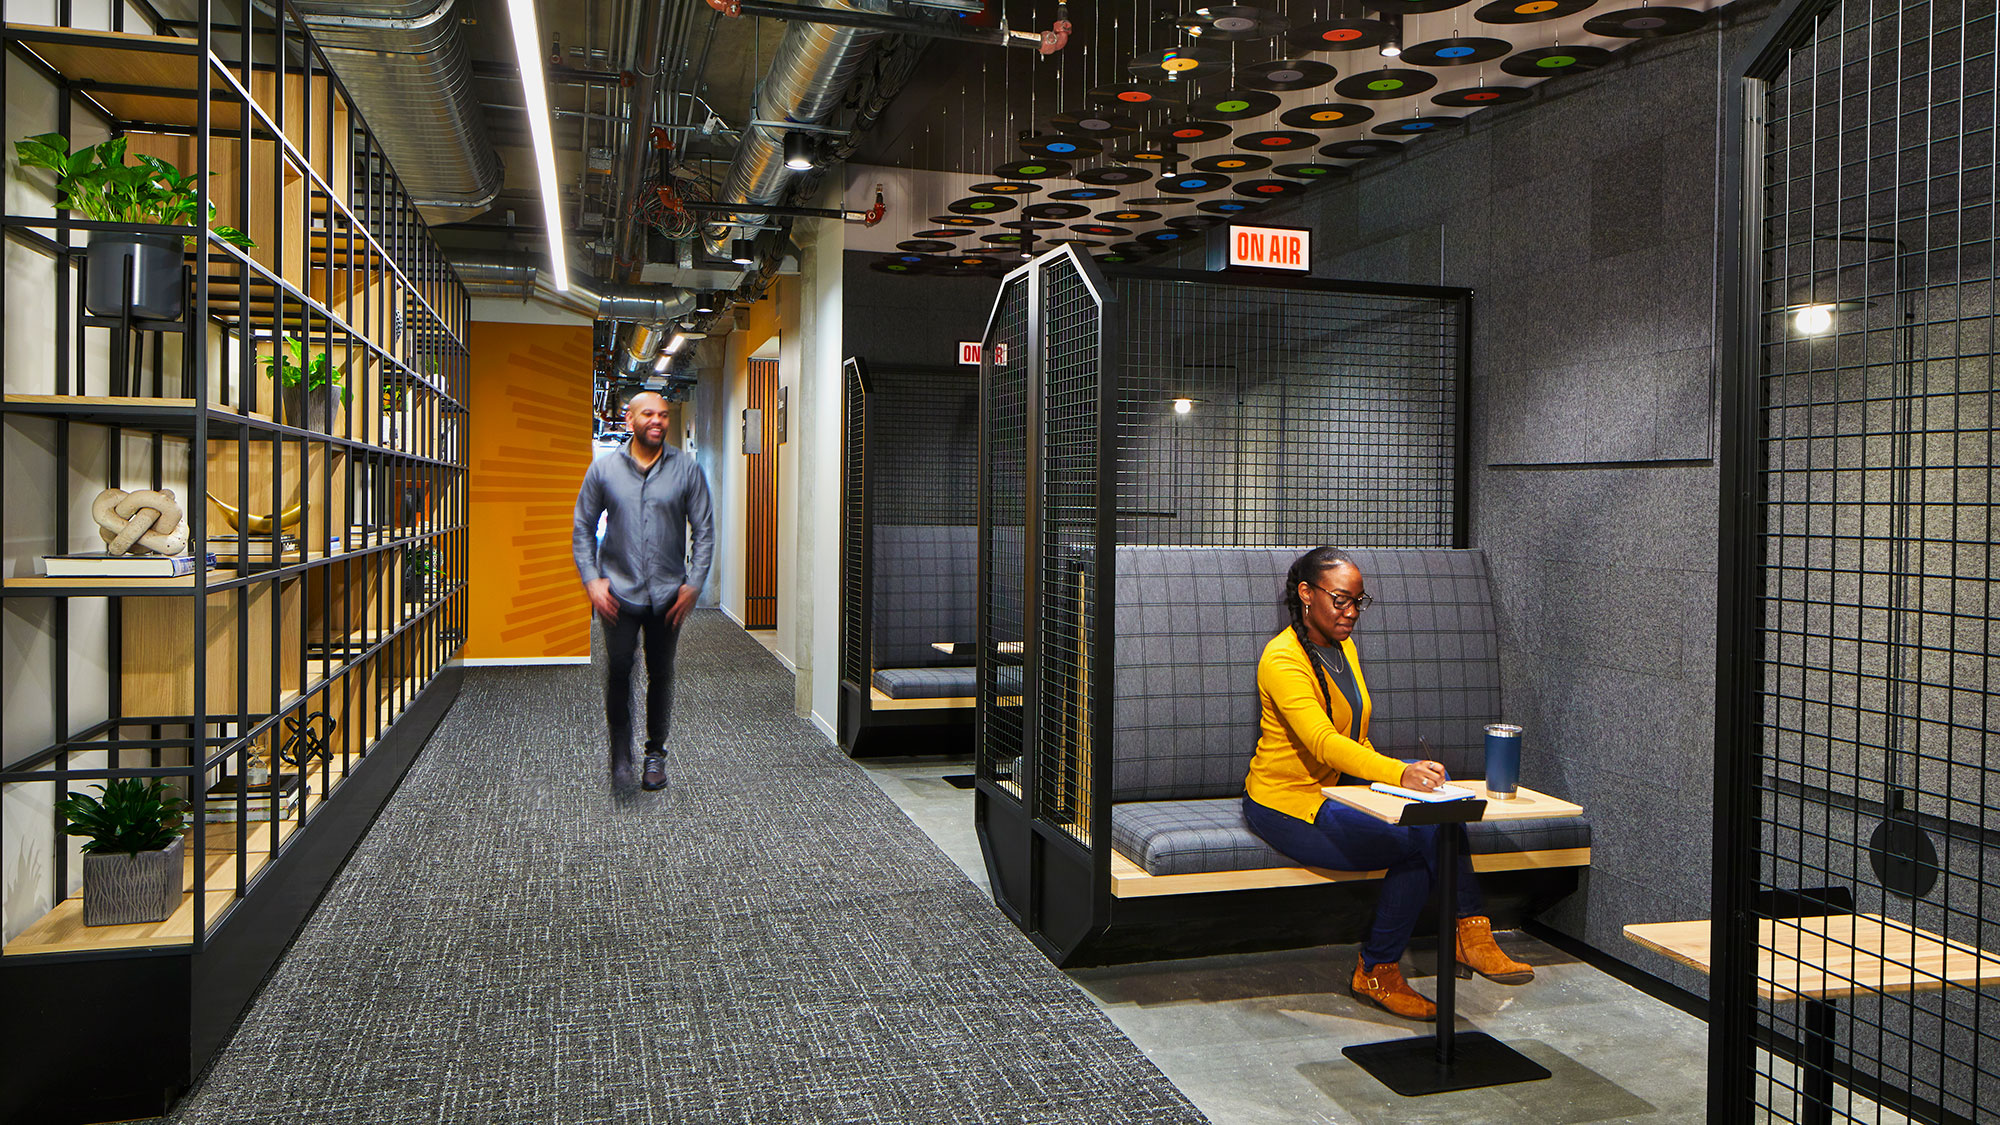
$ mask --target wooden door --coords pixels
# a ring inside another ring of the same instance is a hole
[[[778,425],[778,364],[776,360],[749,360],[749,407],[761,421],[760,452],[746,455],[747,513],[745,627],[751,629],[776,629],[777,619],[777,556],[779,432]]]

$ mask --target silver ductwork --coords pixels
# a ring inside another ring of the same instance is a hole
[[[552,278],[532,260],[518,258],[461,256],[452,262],[469,296],[477,297],[502,297],[537,301],[554,308],[592,318],[628,324],[618,354],[618,373],[629,380],[647,376],[675,321],[693,310],[696,296],[690,291],[664,286],[628,285],[600,285],[572,280],[568,292],[557,292]]]
[[[436,224],[467,220],[486,211],[502,187],[501,161],[488,137],[475,90],[457,0],[293,0],[296,7],[427,222]]]
[[[789,22],[758,93],[756,111],[758,118],[818,124],[836,108],[872,48],[886,33],[796,20]],[[717,200],[722,203],[780,204],[791,172],[783,166],[783,133],[767,127],[747,127]],[[703,230],[704,248],[710,257],[726,257],[734,228],[712,223]],[[890,10],[885,0],[814,0],[815,7],[884,14]]]

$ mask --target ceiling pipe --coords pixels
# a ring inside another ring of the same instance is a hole
[[[657,285],[613,285],[571,278],[569,293],[558,292],[549,273],[537,260],[524,257],[463,255],[453,257],[453,264],[470,296],[502,296],[535,301],[594,319],[662,326],[692,311],[696,297],[692,291]]]
[[[664,65],[663,39],[666,21],[666,0],[644,0],[636,17],[636,25],[642,33],[630,69],[636,74],[630,104],[630,126],[626,137],[624,165],[621,170],[615,205],[615,264],[631,260],[631,246],[636,225],[632,214],[641,176],[652,153],[650,135],[660,73]]]
[[[803,124],[819,124],[836,109],[870,51],[885,34],[881,31],[800,21],[788,25],[759,88],[756,117],[793,121]],[[723,203],[777,204],[783,201],[791,171],[784,166],[781,130],[747,127],[716,201]],[[703,249],[712,258],[726,258],[736,228],[720,222],[708,224],[703,231]],[[820,0],[816,6],[837,11],[882,14],[889,10],[885,0]]]

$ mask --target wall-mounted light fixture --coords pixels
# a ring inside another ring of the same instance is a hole
[[[755,239],[747,238],[737,238],[732,241],[731,261],[735,264],[742,265],[751,265],[756,262]]]
[[[815,142],[810,133],[802,131],[793,131],[786,134],[783,144],[784,163],[787,168],[794,171],[808,171],[815,165]]]
[[[530,130],[541,194],[554,283],[558,292],[567,292],[569,288],[565,243],[551,129],[542,49],[538,41],[533,0],[507,0],[524,99],[524,108]]]
[[[1825,335],[1832,331],[1836,318],[1835,313],[1858,311],[1869,307],[1869,302],[1857,300],[1845,300],[1832,302],[1810,302],[1787,306],[1772,311],[1775,315],[1785,316],[1793,334],[1809,337]]]
[[[1186,415],[1192,412],[1195,400],[1185,397],[1178,397],[1172,400],[1173,412],[1178,415]]]

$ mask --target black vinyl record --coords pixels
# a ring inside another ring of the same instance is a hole
[[[1132,240],[1113,244],[1110,249],[1115,253],[1122,254],[1134,259],[1148,257],[1160,252],[1163,247],[1147,242],[1136,240]]]
[[[1015,209],[1019,205],[1016,200],[1004,197],[987,195],[978,195],[960,199],[948,204],[948,209],[956,214],[975,215],[990,215],[1002,213]]]
[[[1156,184],[1159,190],[1176,194],[1188,195],[1205,193],[1229,187],[1229,177],[1217,174],[1189,174],[1163,178]]]
[[[1190,104],[1188,110],[1190,115],[1207,119],[1234,120],[1258,116],[1276,109],[1281,103],[1275,94],[1257,90],[1236,89],[1207,97]]]
[[[1042,191],[1040,185],[1018,180],[1001,180],[984,182],[972,185],[970,191],[977,194],[996,194],[1001,195],[1024,194]]]
[[[1075,179],[1082,183],[1094,185],[1121,185],[1141,183],[1152,178],[1153,172],[1143,168],[1119,166],[1109,166],[1090,169],[1076,174]]]
[[[1106,86],[1091,90],[1088,95],[1095,102],[1119,107],[1128,112],[1138,110],[1152,110],[1171,111],[1183,109],[1186,104],[1180,92],[1160,84],[1132,82]]]
[[[1131,135],[1139,131],[1140,126],[1137,120],[1129,116],[1112,112],[1086,109],[1054,115],[1050,123],[1057,131],[1074,136],[1086,136],[1100,139]]]
[[[1123,238],[1131,235],[1131,229],[1119,226],[1094,223],[1092,224],[1073,224],[1070,229],[1076,233],[1095,238]]]
[[[913,237],[919,239],[936,239],[965,237],[971,233],[969,229],[961,228],[944,228],[915,231]]]
[[[1047,244],[1053,247],[1072,245],[1082,248],[1099,248],[1106,245],[1103,241],[1081,238],[1064,237],[1047,240]]]
[[[1322,139],[1313,133],[1292,131],[1261,131],[1243,135],[1234,142],[1235,147],[1246,151],[1265,152],[1282,152],[1312,147]]]
[[[995,176],[1006,178],[1033,179],[1068,176],[1073,166],[1066,161],[1051,159],[1034,159],[1011,162],[997,166],[992,171]]]
[[[1102,153],[1102,145],[1095,140],[1064,134],[1045,134],[1021,140],[1018,146],[1021,151],[1034,158],[1059,161],[1084,159]]]
[[[1116,197],[1119,193],[1113,188],[1098,186],[1091,187],[1064,189],[1050,193],[1049,199],[1061,201],[1089,201]]]
[[[1184,230],[1169,228],[1150,231],[1140,236],[1139,241],[1174,250],[1181,244],[1188,242],[1194,237],[1192,233]]]
[[[1476,21],[1492,24],[1522,24],[1556,19],[1583,11],[1591,7],[1596,0],[1496,0],[1478,9],[1474,14]]]
[[[1501,69],[1507,73],[1525,77],[1544,77],[1592,70],[1612,60],[1612,53],[1600,48],[1579,45],[1541,48],[1520,52],[1502,62]]]
[[[1129,264],[1133,259],[1131,255],[1119,252],[1114,249],[1110,252],[1094,255],[1095,260],[1102,264],[1115,266]]]
[[[1128,66],[1129,71],[1147,78],[1158,78],[1162,73],[1179,78],[1192,78],[1199,72],[1204,74],[1218,70],[1228,62],[1228,55],[1221,50],[1181,46],[1147,53],[1134,59]]]
[[[1350,103],[1329,102],[1295,107],[1284,112],[1279,119],[1284,126],[1297,129],[1328,129],[1346,127],[1367,121],[1375,115],[1375,110],[1366,106]]]
[[[1225,223],[1225,219],[1212,215],[1185,215],[1168,220],[1166,225],[1173,228],[1186,231],[1195,231],[1207,229]]]
[[[1648,7],[1620,10],[1593,17],[1585,22],[1585,32],[1606,37],[1635,39],[1665,37],[1696,31],[1706,23],[1707,13],[1699,10],[1677,7]]]
[[[1375,19],[1347,18],[1321,21],[1304,25],[1292,31],[1287,37],[1287,42],[1296,49],[1314,51],[1348,51],[1376,47],[1387,41],[1393,28],[1387,22]]]
[[[1128,201],[1128,205],[1135,208],[1151,208],[1156,209],[1179,205],[1188,202],[1185,198],[1162,196],[1152,196]]]
[[[1294,195],[1305,190],[1305,185],[1295,180],[1283,179],[1264,179],[1241,182],[1236,187],[1238,194],[1253,198],[1268,199]]]
[[[1015,232],[1003,232],[980,236],[982,242],[1003,245],[1012,245],[1034,241],[1034,237],[1031,233]]]
[[[1055,229],[1065,225],[1061,222],[1038,219],[1025,219],[1000,223],[1000,227],[1024,231],[1037,231]],[[1035,213],[1033,208],[1028,208],[1023,211],[1024,215]],[[1043,204],[1042,207],[1069,206],[1061,204]]]
[[[1148,130],[1146,134],[1149,138],[1179,144],[1193,144],[1226,137],[1233,132],[1232,126],[1219,122],[1190,119],[1175,119]]]
[[[1241,174],[1259,171],[1269,167],[1272,162],[1268,158],[1248,153],[1228,153],[1194,160],[1188,167],[1194,172],[1220,173],[1230,175]]]
[[[1267,91],[1288,91],[1310,89],[1333,81],[1337,74],[1336,68],[1329,64],[1315,60],[1303,59],[1275,59],[1240,68],[1238,79],[1243,85],[1253,89]]]
[[[1095,217],[1098,221],[1113,224],[1133,224],[1157,221],[1162,217],[1161,212],[1151,210],[1133,209],[1118,209],[1098,213]]]
[[[970,253],[950,259],[948,263],[955,267],[984,268],[996,266],[1003,264],[1001,259],[987,254],[979,253]]]
[[[1479,108],[1493,105],[1508,104],[1528,99],[1531,95],[1529,88],[1513,86],[1478,86],[1447,91],[1434,95],[1431,100],[1434,104],[1449,107]]]
[[[1117,158],[1135,164],[1147,164],[1165,166],[1170,166],[1184,159],[1172,143],[1152,142],[1131,149],[1119,154]]]
[[[1035,219],[1066,220],[1089,214],[1090,208],[1080,203],[1068,202],[1046,202],[1027,207],[1022,212],[1024,216]]]
[[[1317,151],[1322,155],[1337,159],[1369,158],[1394,153],[1402,147],[1401,142],[1386,140],[1370,140],[1364,139],[1332,143],[1322,147]]]
[[[975,227],[992,225],[993,220],[979,217],[964,215],[940,215],[930,217],[929,222],[939,225],[961,227]]]
[[[1471,0],[1360,0],[1362,6],[1375,11],[1396,15],[1438,12],[1461,6]]]
[[[1363,100],[1384,100],[1421,94],[1435,86],[1438,80],[1435,75],[1420,70],[1388,67],[1351,75],[1337,84],[1334,91],[1342,97]]]
[[[1277,175],[1300,179],[1309,182],[1330,179],[1347,171],[1341,166],[1319,163],[1294,163],[1278,165],[1273,170]]]
[[[1197,204],[1197,210],[1204,212],[1226,216],[1242,215],[1256,211],[1265,204],[1262,200],[1228,198],[1204,201]]]
[[[1463,119],[1455,117],[1416,117],[1387,122],[1372,128],[1373,133],[1386,136],[1417,136],[1444,131],[1463,124]]]
[[[1513,50],[1513,44],[1503,39],[1479,37],[1455,37],[1429,41],[1404,48],[1399,58],[1402,63],[1430,67],[1448,67],[1476,64],[1505,56]]]
[[[916,274],[930,272],[930,268],[918,262],[911,262],[903,259],[917,256],[904,255],[882,258],[870,263],[869,269],[880,272],[907,274]]]
[[[1290,22],[1277,12],[1260,7],[1211,5],[1198,8],[1174,21],[1199,42],[1244,42],[1273,38],[1286,32]]]
[[[946,253],[956,248],[954,244],[948,242],[933,240],[913,239],[897,243],[897,249],[917,254],[931,254]]]

